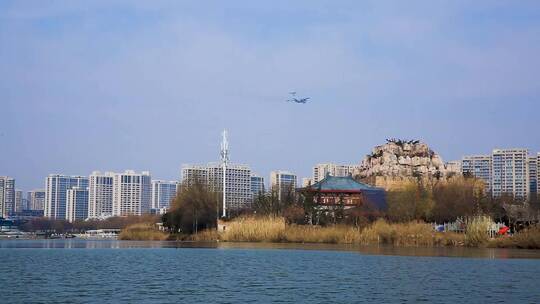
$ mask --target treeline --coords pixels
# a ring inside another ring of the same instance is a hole
[[[540,210],[537,197],[533,197],[528,201],[516,199],[511,195],[504,195],[500,197],[494,198],[485,189],[483,181],[469,177],[455,177],[446,181],[439,180],[410,182],[401,189],[387,192],[388,211],[386,215],[389,220],[396,222],[407,222],[413,220],[419,220],[442,223],[455,221],[459,217],[463,217],[479,215],[486,215],[497,221],[512,224],[518,222],[538,222]]]
[[[163,225],[173,232],[180,232],[188,234],[196,233],[203,230],[217,227],[217,219],[221,211],[219,193],[213,192],[202,182],[196,182],[190,185],[185,184],[181,185],[180,190],[171,204],[169,211],[162,217]]]
[[[398,190],[386,192],[387,209],[379,210],[363,199],[353,206],[345,206],[340,198],[330,209],[317,204],[320,198],[320,192],[295,192],[291,189],[283,192],[271,191],[255,197],[251,208],[240,210],[227,210],[229,219],[244,215],[283,217],[288,224],[325,226],[340,224],[363,227],[381,218],[397,223],[414,221],[433,222],[453,222],[459,217],[486,215],[497,221],[513,224],[527,221],[531,223],[539,221],[540,209],[536,199],[526,202],[515,200],[511,195],[492,199],[490,194],[485,192],[484,184],[481,180],[469,177],[455,177],[448,180],[435,179],[429,180],[419,179],[407,182]],[[183,185],[172,204],[169,212],[162,217],[164,225],[173,231],[191,234],[207,229],[217,227],[217,220],[221,214],[221,194],[213,192],[202,183],[196,183],[192,185]]]
[[[58,220],[46,218],[35,218],[22,222],[19,226],[20,230],[28,232],[42,232],[49,233],[47,232],[64,233],[81,233],[88,230],[105,229],[123,229],[130,225],[140,223],[155,223],[160,221],[159,216],[153,215],[144,215],[142,216],[112,217],[102,220],[78,220],[71,223],[65,220]]]
[[[274,190],[260,195],[254,198],[251,208],[227,210],[227,220],[233,219],[245,215],[283,217],[288,224],[326,225],[345,224],[358,226],[381,217],[382,213],[374,208],[367,202],[360,202],[355,206],[345,207],[344,201],[340,201],[332,210],[322,209],[316,204],[317,200],[317,193],[306,192],[296,193],[292,188],[280,193]],[[212,192],[204,183],[195,183],[190,185],[182,185],[168,212],[162,218],[164,226],[170,229],[170,231],[191,234],[204,230],[217,227],[217,220],[221,215],[221,193]]]
[[[320,192],[302,191],[296,193],[291,189],[282,193],[280,200],[277,191],[270,191],[269,193],[260,195],[254,199],[253,208],[252,212],[258,215],[284,217],[288,224],[311,225],[319,225],[324,226],[329,225],[342,224],[358,226],[374,220],[384,215],[382,211],[377,209],[368,201],[364,200],[360,200],[353,206],[349,205],[345,206],[345,202],[344,197],[337,197],[337,203],[330,208],[322,208],[320,203],[321,197]]]
[[[320,208],[321,204],[317,204],[319,194],[315,192],[301,192],[295,195],[291,192],[279,201],[277,193],[273,192],[255,198],[252,211],[257,214],[262,215],[284,216],[288,223],[325,225],[342,224],[359,226],[383,218],[391,222],[403,222],[418,221],[443,223],[455,221],[459,217],[486,215],[498,221],[512,224],[516,222],[537,222],[539,218],[540,205],[534,196],[527,202],[520,201],[509,195],[493,198],[490,193],[485,192],[484,181],[470,177],[455,177],[447,180],[437,179],[415,179],[404,183],[399,189],[386,192],[387,209],[383,210],[374,207],[370,202],[363,198],[354,206],[344,206],[338,198],[338,203],[330,208]]]

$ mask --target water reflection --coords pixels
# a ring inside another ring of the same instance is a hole
[[[206,248],[230,250],[238,249],[259,250],[307,250],[330,251],[343,251],[356,252],[367,255],[417,256],[428,257],[450,257],[473,258],[500,259],[519,258],[540,259],[540,250],[507,249],[452,247],[403,247],[381,246],[338,245],[330,244],[301,244],[279,243],[239,243],[217,242],[186,242],[164,241],[128,241],[110,240],[52,239],[42,240],[0,240],[0,249],[18,248],[35,249],[117,249],[148,248]]]
[[[153,241],[130,241],[108,240],[92,240],[70,239],[45,239],[41,240],[18,240],[0,241],[0,249],[11,248],[42,249],[120,249],[127,248],[125,249],[134,248],[173,248],[177,247],[177,242]]]

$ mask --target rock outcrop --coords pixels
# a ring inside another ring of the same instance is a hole
[[[361,178],[378,177],[376,176],[403,178],[431,178],[429,177],[440,178],[446,177],[451,173],[447,169],[441,157],[429,148],[427,144],[416,141],[407,141],[391,139],[385,144],[374,148],[371,154],[366,156],[362,162],[358,175]]]

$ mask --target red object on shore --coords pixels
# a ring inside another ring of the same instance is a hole
[[[509,229],[509,227],[505,226],[503,227],[501,227],[498,232],[499,235],[503,235],[507,233],[508,233]]]

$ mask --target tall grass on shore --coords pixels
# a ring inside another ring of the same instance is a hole
[[[359,239],[359,230],[348,226],[338,226],[322,227],[314,226],[286,225],[284,217],[272,217],[246,217],[229,223],[227,227],[226,232],[220,235],[220,240],[226,241],[247,242],[279,242],[302,243],[327,243],[338,244],[357,243]]]
[[[299,226],[294,225],[286,227],[283,242],[300,243],[318,243],[341,244],[355,244],[359,242],[360,232],[359,234],[359,229],[349,226],[338,225],[325,227],[313,226]]]
[[[283,240],[286,227],[285,219],[282,217],[274,217],[269,216],[265,217],[243,217],[228,223],[226,230],[221,236],[221,240],[226,241],[264,242],[279,242]]]
[[[464,242],[464,236],[454,233],[438,233],[434,231],[431,225],[421,222],[393,223],[389,223],[382,219],[379,219],[360,233],[360,244],[366,245],[381,244],[385,244],[397,246],[462,246]]]
[[[230,222],[225,232],[219,235],[219,240],[234,242],[276,242],[309,243],[356,244],[366,245],[385,244],[400,246],[462,246],[464,242],[464,236],[452,233],[436,233],[429,224],[416,222],[391,224],[383,220],[379,220],[363,230],[354,227],[337,225],[328,227],[310,226],[286,225],[284,217],[247,217]]]
[[[146,223],[139,223],[133,224],[128,226],[122,230],[117,239],[124,240],[156,240],[160,241],[165,240],[169,237],[169,234],[159,230],[155,228],[154,224]]]
[[[198,242],[202,242],[215,241],[219,240],[219,234],[217,230],[215,229],[206,229],[195,234],[189,235],[184,235],[176,236],[176,240],[191,241]]]
[[[157,230],[152,223],[139,223],[130,225],[123,230],[119,236],[120,240],[162,240],[171,239],[190,241],[258,242],[309,243],[376,245],[382,244],[397,246],[470,246],[475,247],[484,246],[500,248],[517,248],[540,249],[540,227],[533,227],[522,231],[511,236],[503,236],[490,240],[486,231],[490,223],[489,218],[478,217],[469,221],[465,234],[435,232],[430,224],[415,221],[404,223],[390,223],[381,218],[367,227],[362,229],[350,226],[340,225],[331,226],[287,225],[283,217],[268,217],[244,217],[228,222],[225,232],[219,233],[214,229],[205,230],[196,234],[188,235],[173,235]]]
[[[483,216],[478,217],[473,217],[467,224],[465,234],[465,245],[473,247],[483,246],[489,241],[489,237],[487,233],[488,229],[492,222],[490,218]]]

